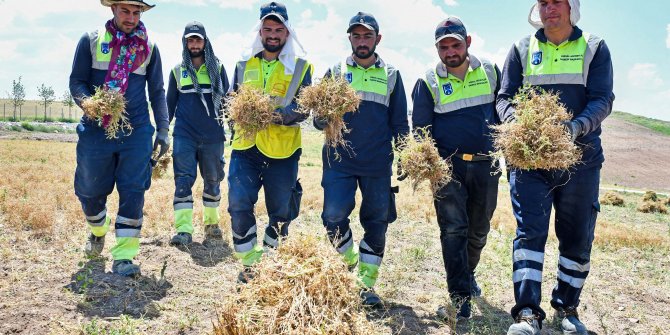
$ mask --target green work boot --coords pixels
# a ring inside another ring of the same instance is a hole
[[[99,257],[104,247],[105,241],[105,237],[104,235],[100,237],[93,235],[95,234],[90,234],[84,249],[85,253],[88,258],[94,258]]]
[[[184,232],[180,232],[175,235],[171,238],[170,245],[179,247],[183,246],[187,246],[191,244],[192,242],[192,238],[191,234]]]
[[[578,315],[576,308],[560,308],[556,310],[555,318],[561,322],[561,327],[563,334],[568,335],[587,335],[588,333],[587,329],[583,323],[579,320]]]
[[[129,260],[114,260],[112,267],[112,272],[119,275],[127,277],[133,277],[131,278],[137,277],[141,275],[140,267],[134,264]]]

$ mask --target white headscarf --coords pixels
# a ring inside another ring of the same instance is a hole
[[[297,38],[295,31],[291,26],[288,20],[285,21],[281,18],[289,33],[287,40],[280,53],[278,59],[284,66],[285,70],[285,74],[289,75],[293,74],[296,62],[295,57],[304,57],[306,53],[303,47]],[[249,60],[264,49],[259,32],[262,26],[263,21],[267,16],[261,19],[253,29],[256,37],[250,47],[247,48],[242,54],[242,59],[245,61]],[[275,14],[267,14],[271,16]]]
[[[528,17],[528,22],[535,28],[539,30],[544,27],[539,14],[539,10],[537,6],[537,1],[531,8]],[[576,25],[580,18],[580,0],[568,0],[571,9],[570,12],[570,19],[572,26],[576,26]]]

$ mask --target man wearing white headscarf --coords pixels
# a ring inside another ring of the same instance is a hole
[[[543,262],[552,205],[555,210],[555,229],[559,244],[559,255],[557,283],[552,292],[551,306],[555,309],[564,334],[588,334],[587,329],[577,316],[580,295],[590,268],[590,256],[597,214],[599,210],[598,196],[600,171],[604,158],[600,139],[601,123],[611,112],[613,100],[613,70],[609,49],[601,38],[583,31],[575,25],[579,19],[579,0],[538,0],[532,7],[528,22],[537,29],[536,33],[521,40],[512,46],[505,63],[500,91],[497,100],[498,115],[505,122],[514,122],[515,106],[512,99],[523,85],[530,85],[548,91],[558,92],[560,101],[572,116],[572,120],[565,123],[566,130],[583,152],[580,164],[568,171],[554,170],[524,170],[511,168],[509,175],[511,199],[517,223],[517,233],[513,246],[513,273],[515,305],[510,312],[515,320],[507,334],[539,334],[545,314],[540,305]]]
[[[238,278],[238,282],[245,283],[253,277],[252,265],[259,261],[264,250],[257,242],[257,229],[254,209],[260,188],[263,187],[269,221],[263,241],[264,247],[277,248],[279,236],[287,236],[290,222],[298,216],[302,188],[297,180],[298,162],[301,152],[301,131],[299,123],[305,120],[307,115],[296,112],[297,106],[295,99],[301,87],[310,85],[314,67],[303,58],[304,52],[289,22],[286,8],[282,3],[272,2],[261,6],[260,20],[255,29],[258,33],[251,47],[243,54],[243,60],[237,63],[232,89],[237,91],[243,83],[261,89],[275,99],[277,105],[276,112],[281,115],[281,119],[258,133],[255,138],[250,140],[241,135],[242,129],[234,127],[228,182],[229,186],[229,212],[231,216],[235,257],[241,260],[244,267]]]

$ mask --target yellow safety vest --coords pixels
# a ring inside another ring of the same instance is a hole
[[[92,69],[107,71],[109,67],[109,63],[111,59],[112,51],[110,44],[113,38],[112,34],[104,28],[89,34],[90,47],[92,58]],[[151,41],[147,41],[149,48],[149,52],[145,61],[140,67],[133,71],[134,74],[142,75],[146,75],[147,67],[149,65],[153,50],[154,45]]]
[[[361,67],[356,64],[350,55],[345,61],[334,66],[331,70],[333,77],[337,77],[341,76],[349,82],[351,87],[355,89],[363,101],[375,102],[388,107],[390,103],[390,98],[397,80],[397,71],[392,65],[384,63],[380,58],[377,65],[366,68]]]
[[[284,65],[280,63],[275,66],[269,77],[265,78],[262,69],[261,57],[254,57],[246,61],[238,62],[236,69],[237,86],[248,85],[261,89],[267,94],[277,98],[277,107],[284,108],[291,104],[307,72],[312,73],[314,67],[305,60],[297,57],[294,75],[286,75]],[[299,125],[289,126],[272,124],[266,129],[258,132],[255,139],[247,139],[242,136],[243,131],[235,125],[235,134],[231,146],[233,150],[247,150],[255,145],[261,153],[270,158],[280,159],[289,157],[301,147],[301,129]]]

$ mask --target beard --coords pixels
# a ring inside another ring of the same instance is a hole
[[[354,54],[357,58],[363,59],[367,59],[374,55],[375,49],[376,51],[376,46],[373,46],[371,50],[367,47],[359,47],[355,49],[352,46],[352,50]]]
[[[454,56],[447,58],[442,59],[442,62],[448,67],[454,68],[459,66],[463,64],[466,60],[469,54],[467,50],[463,56]]]
[[[197,50],[189,50],[189,51],[191,58],[195,58],[202,57],[204,54],[204,49],[201,49]]]
[[[279,39],[273,39],[273,41],[275,41],[280,42],[276,45],[270,45],[266,42],[268,42],[268,39],[265,40],[261,42],[265,50],[272,53],[277,52],[281,50],[285,44],[285,42],[283,43],[281,43]]]

